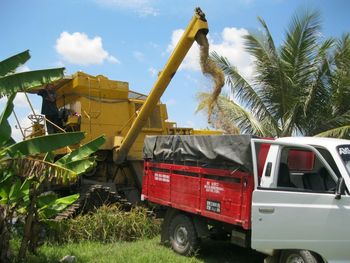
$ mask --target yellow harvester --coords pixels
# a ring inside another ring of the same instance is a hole
[[[175,123],[169,122],[165,104],[160,103],[160,98],[178,69],[186,54],[194,42],[198,34],[207,34],[208,26],[203,12],[198,8],[179,42],[175,48],[164,68],[160,73],[157,80],[148,96],[130,90],[127,82],[111,80],[101,75],[93,76],[80,72],[54,83],[57,94],[57,105],[64,121],[63,129],[67,131],[83,131],[87,134],[83,144],[103,134],[106,136],[106,142],[98,152],[98,164],[95,169],[84,176],[83,182],[111,186],[124,193],[132,203],[139,199],[143,172],[142,150],[145,135],[180,134],[214,134],[219,132],[204,130],[195,130],[191,128],[178,128]]]

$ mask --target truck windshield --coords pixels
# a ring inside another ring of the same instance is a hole
[[[341,145],[337,147],[338,151],[338,153],[343,161],[347,170],[348,174],[350,174],[350,145]]]

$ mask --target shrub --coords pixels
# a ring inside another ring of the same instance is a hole
[[[55,228],[53,235],[50,236],[52,240],[61,243],[66,242],[95,241],[106,243],[121,241],[132,241],[145,238],[151,238],[160,233],[160,221],[150,216],[145,208],[139,207],[132,208],[129,212],[123,211],[117,204],[112,206],[103,206],[93,213],[78,216],[74,218],[58,222]]]

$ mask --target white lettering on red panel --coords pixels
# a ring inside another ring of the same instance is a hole
[[[221,187],[218,182],[211,182],[207,181],[204,187],[206,191],[207,192],[216,193],[220,193],[225,190]]]
[[[170,181],[170,176],[166,174],[156,173],[154,175],[154,179],[157,181],[165,182],[169,183]]]

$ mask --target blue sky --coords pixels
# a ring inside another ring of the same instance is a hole
[[[350,1],[342,0],[325,1],[277,0],[214,0],[198,1],[182,0],[176,1],[162,0],[132,0],[128,1],[114,0],[0,0],[0,25],[2,36],[0,43],[0,60],[27,49],[31,51],[32,57],[21,70],[31,70],[64,66],[68,75],[80,70],[93,75],[102,74],[111,79],[120,80],[129,82],[130,89],[143,93],[148,94],[156,79],[156,74],[165,64],[174,45],[192,17],[194,8],[199,5],[205,13],[208,20],[211,49],[227,57],[248,78],[252,70],[252,59],[244,52],[242,36],[249,31],[256,31],[260,29],[257,16],[263,17],[268,25],[277,45],[281,44],[293,14],[298,11],[308,9],[317,9],[321,13],[323,37],[339,37],[350,29]],[[197,106],[196,92],[211,90],[211,82],[199,72],[198,49],[195,44],[166,91],[161,100],[168,105],[169,120],[177,122],[179,126],[202,128],[208,127],[204,113],[194,113]],[[18,96],[16,103],[16,111],[20,117],[22,123],[27,124],[25,116],[29,111],[23,96]],[[31,96],[35,109],[40,110],[41,100],[36,96]],[[18,139],[20,131],[13,129],[14,136]],[[3,108],[3,101],[0,101],[0,107]]]

